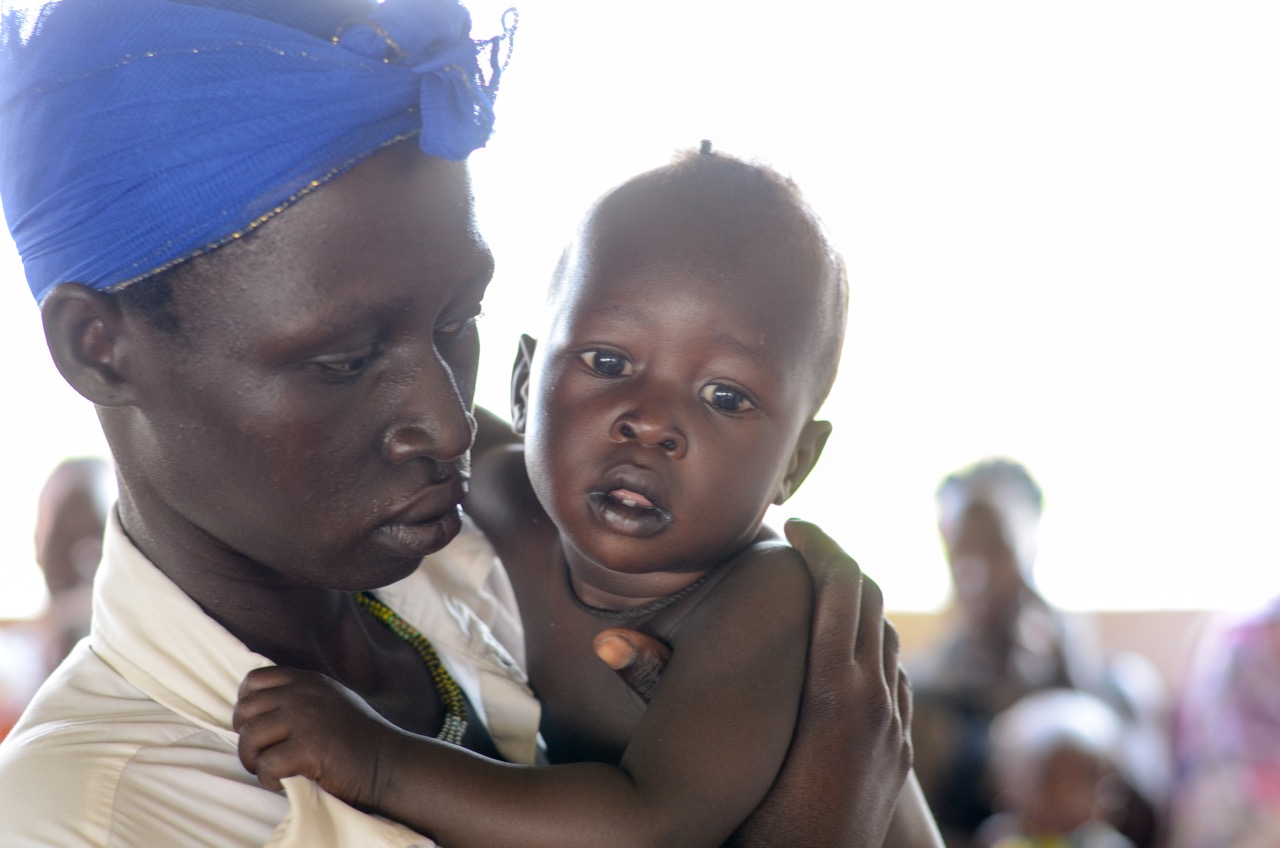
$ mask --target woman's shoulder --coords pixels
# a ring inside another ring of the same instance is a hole
[[[167,828],[189,827],[185,837],[204,828],[233,826],[264,841],[288,808],[286,799],[247,780],[235,751],[213,728],[198,724],[142,693],[82,643],[43,689],[0,750],[0,817],[10,838],[30,837],[31,844],[69,844],[87,833],[111,833],[127,844],[174,844],[185,840]]]

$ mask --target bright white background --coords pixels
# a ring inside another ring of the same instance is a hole
[[[1246,605],[1279,590],[1274,547],[1280,475],[1280,331],[1280,6],[1269,2],[1008,2],[930,3],[529,0],[499,103],[499,134],[472,162],[483,225],[500,263],[483,322],[482,402],[504,411],[506,374],[518,331],[535,327],[546,279],[581,210],[603,189],[708,137],[721,149],[772,163],[798,180],[846,255],[852,278],[852,314],[840,379],[824,413],[837,427],[821,466],[783,512],[819,520],[879,579],[892,609],[932,609],[946,602],[947,578],[933,523],[932,491],[947,471],[999,453],[1025,462],[1047,492],[1039,575],[1051,600],[1071,608],[1166,608]],[[0,246],[0,328],[10,356],[0,428],[4,446],[4,508],[0,513],[0,617],[33,613],[43,602],[30,544],[35,491],[60,456],[104,451],[92,412],[53,372],[12,246]],[[478,28],[502,7],[487,0],[475,6]]]

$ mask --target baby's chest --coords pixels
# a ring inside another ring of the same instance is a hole
[[[617,764],[644,714],[646,704],[594,653],[592,642],[595,634],[609,626],[608,622],[583,626],[581,622],[548,621],[545,626],[526,631],[530,680],[543,706],[541,728],[552,762],[597,761]]]

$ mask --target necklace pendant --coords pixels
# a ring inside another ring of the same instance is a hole
[[[440,741],[449,743],[460,747],[467,728],[467,720],[451,712],[445,718],[442,728],[436,738]]]

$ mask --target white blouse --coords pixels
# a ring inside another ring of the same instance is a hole
[[[264,789],[240,764],[231,719],[239,684],[250,669],[270,665],[210,618],[131,543],[114,515],[106,531],[103,561],[96,576],[92,632],[47,681],[0,749],[0,842],[7,846],[431,846],[433,842],[398,824],[356,811],[303,778],[289,778],[283,794]],[[539,710],[523,671],[523,633],[510,584],[490,545],[470,522],[445,550],[425,559],[416,573],[376,594],[429,638],[487,726],[499,750],[512,762],[531,763],[537,759]]]

